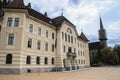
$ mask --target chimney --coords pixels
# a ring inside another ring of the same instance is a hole
[[[44,15],[47,17],[47,13],[46,11]]]
[[[28,3],[28,6],[26,7],[31,8],[31,3]]]

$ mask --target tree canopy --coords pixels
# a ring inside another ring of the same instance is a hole
[[[119,59],[118,52],[116,51],[114,51],[114,49],[110,47],[106,47],[102,49],[101,50],[101,55],[103,56],[101,56],[103,64],[107,65],[105,64],[110,65],[118,64],[119,63]]]

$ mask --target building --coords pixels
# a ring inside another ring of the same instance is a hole
[[[101,17],[100,18],[100,24],[99,37],[99,41],[97,42],[93,42],[89,43],[90,59],[90,61],[91,65],[96,63],[96,62],[98,59],[100,55],[99,53],[100,49],[104,48],[102,47],[107,47],[107,39],[106,30],[104,29]]]
[[[75,70],[83,68],[88,67],[90,66],[89,61],[89,57],[88,40],[82,31],[80,35],[79,36],[76,30],[76,27],[67,19],[63,16],[62,15],[52,19],[48,17],[46,12],[44,15],[39,12],[38,12],[31,8],[31,4],[29,3],[26,7],[24,4],[23,0],[13,0],[7,5],[1,8],[0,13],[1,11],[0,18],[0,73],[20,73],[33,72],[54,71]]]

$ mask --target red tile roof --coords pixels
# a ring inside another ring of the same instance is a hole
[[[4,7],[8,8],[25,8],[25,6],[23,0],[19,1],[13,0],[13,1],[9,3],[9,4]]]

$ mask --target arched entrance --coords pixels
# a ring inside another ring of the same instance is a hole
[[[66,60],[64,58],[63,61],[64,68],[66,68]]]

